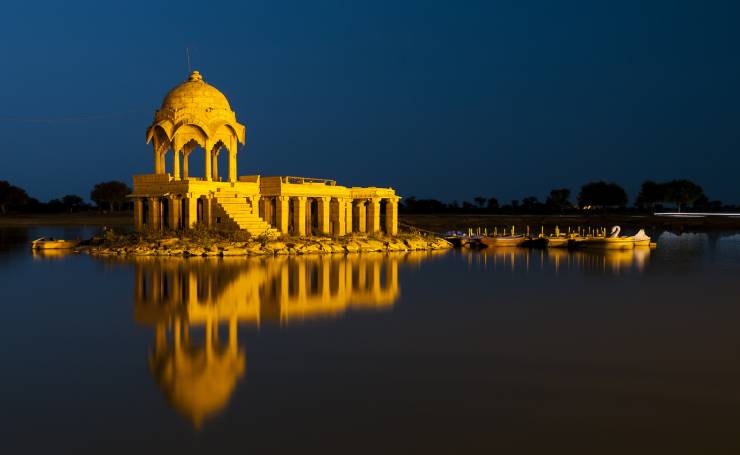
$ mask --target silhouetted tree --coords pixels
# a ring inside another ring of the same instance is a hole
[[[487,200],[487,208],[489,211],[493,211],[498,209],[499,208],[499,204],[497,199],[492,197]]]
[[[681,211],[683,205],[691,204],[705,194],[702,187],[688,180],[681,179],[668,182],[664,184],[665,188],[665,201],[675,203],[679,212]]]
[[[635,202],[636,206],[641,209],[654,209],[656,204],[666,201],[666,189],[665,185],[649,180],[642,183],[640,191],[637,196]]]
[[[0,181],[0,213],[4,215],[10,210],[20,208],[29,203],[30,199],[26,191],[5,181]]]
[[[119,181],[110,181],[96,184],[89,198],[96,203],[100,207],[107,205],[109,210],[112,211],[117,208],[119,208],[127,203],[126,196],[131,193],[131,189],[124,183]]]
[[[539,201],[537,197],[533,196],[528,196],[530,197],[526,197],[522,200],[521,207],[523,211],[530,212],[536,211],[541,208],[542,204]]]
[[[600,207],[605,209],[611,207],[625,207],[628,201],[627,195],[624,189],[615,183],[609,183],[602,181],[597,182],[593,182],[583,185],[578,196],[578,202],[581,207],[591,206]]]
[[[74,195],[66,195],[60,200],[66,210],[70,212],[78,211],[85,208],[85,204],[83,200],[80,196]]]
[[[481,196],[476,196],[474,199],[474,201],[478,207],[479,208],[484,208],[486,203],[486,198],[485,198]]]
[[[546,205],[550,208],[558,211],[562,213],[564,209],[568,207],[570,204],[569,200],[571,193],[570,189],[566,188],[559,188],[557,189],[552,189],[549,196],[546,201]]]

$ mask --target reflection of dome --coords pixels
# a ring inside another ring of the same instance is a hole
[[[181,414],[190,418],[196,427],[200,427],[206,417],[216,414],[226,406],[236,386],[238,380],[245,372],[245,359],[243,353],[229,348],[221,352],[215,350],[209,354],[207,349],[178,349],[176,346],[174,351],[159,355],[155,353],[150,362],[150,367],[168,400]]]
[[[219,109],[231,110],[227,99],[219,90],[203,81],[202,77],[198,71],[194,71],[186,81],[178,85],[169,92],[165,97],[161,107],[160,111],[164,111],[170,109],[174,111],[179,111],[185,109],[194,111],[191,113],[198,114],[198,110]]]

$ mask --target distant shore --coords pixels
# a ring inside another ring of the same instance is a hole
[[[4,227],[11,226],[37,226],[52,225],[56,226],[63,225],[86,226],[84,225],[118,227],[133,226],[133,216],[132,212],[119,212],[113,213],[91,212],[80,212],[76,213],[42,214],[13,214],[0,216],[0,226]]]
[[[410,226],[434,232],[443,232],[453,230],[465,230],[479,227],[483,228],[506,227],[516,225],[518,229],[528,225],[532,229],[537,229],[541,226],[551,229],[558,225],[561,229],[580,226],[595,226],[608,227],[615,225],[630,228],[679,231],[689,230],[740,229],[740,218],[719,217],[697,218],[678,218],[646,214],[568,215],[480,214],[400,214],[401,229],[406,230]],[[131,212],[104,213],[98,212],[82,212],[78,213],[46,214],[15,214],[0,216],[0,227],[17,226],[57,226],[62,225],[85,226],[133,227],[133,216]]]
[[[469,228],[489,229],[507,227],[514,225],[519,229],[529,226],[532,231],[536,231],[542,226],[549,230],[557,226],[563,231],[569,227],[576,228],[580,226],[603,227],[607,228],[616,225],[621,227],[654,230],[668,230],[676,232],[710,230],[729,230],[740,229],[740,218],[718,217],[696,218],[680,218],[642,214],[537,215],[475,214],[401,214],[399,217],[402,229],[411,226],[434,232],[442,232],[454,230],[465,231]]]

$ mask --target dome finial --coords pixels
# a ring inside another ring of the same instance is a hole
[[[199,82],[204,80],[199,72],[200,71],[194,70],[190,75],[188,79],[188,81],[193,82]]]

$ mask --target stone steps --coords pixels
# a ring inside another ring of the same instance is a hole
[[[253,236],[257,236],[265,234],[278,234],[277,230],[273,228],[256,214],[254,213],[254,209],[246,197],[230,191],[219,191],[214,199],[217,203],[226,214],[239,228],[248,232]]]

